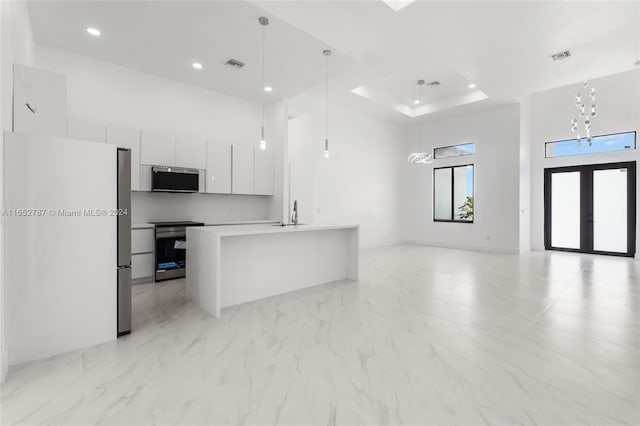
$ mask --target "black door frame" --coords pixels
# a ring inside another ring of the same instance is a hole
[[[635,256],[636,248],[636,161],[622,162],[548,168],[544,169],[544,239],[545,249],[551,250],[631,257]],[[599,251],[593,250],[593,171],[598,170],[620,169],[627,167],[627,252],[623,253]],[[554,247],[551,244],[551,177],[553,173],[561,173],[564,172],[580,172],[580,185],[581,197],[579,218],[580,222],[580,249]]]

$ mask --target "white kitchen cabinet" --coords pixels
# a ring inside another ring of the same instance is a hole
[[[68,137],[71,139],[105,143],[106,141],[106,126],[93,123],[78,119],[70,118],[68,121]]]
[[[231,145],[218,144],[213,142],[208,142],[207,146],[206,169],[206,193],[231,193],[232,187],[232,150]]]
[[[131,248],[132,254],[137,254],[150,253],[154,251],[155,232],[154,228],[145,228],[141,229],[132,229],[131,244]]]
[[[155,242],[155,228],[134,228],[131,232],[131,249],[132,253],[131,260],[132,264],[131,267],[132,279],[138,282],[153,281],[155,266],[155,256],[154,252]]]
[[[253,147],[245,146],[233,145],[232,150],[232,194],[254,194],[254,151]]]
[[[205,193],[206,191],[206,170],[200,169],[198,171],[198,193]]]
[[[155,257],[153,253],[148,253],[144,254],[136,254],[132,255],[132,266],[131,268],[132,280],[141,280],[137,282],[139,282],[146,278],[150,281],[153,280],[154,273]]]
[[[62,137],[68,137],[67,124],[67,110],[66,79],[65,75],[30,67],[14,64],[13,101],[13,131],[19,133],[29,133],[49,136]]]
[[[254,149],[254,194],[259,195],[273,195],[274,191],[274,158],[273,151],[265,151],[258,149]]]
[[[199,138],[180,135],[176,137],[175,158],[175,166],[180,167],[198,169],[206,169],[206,140]]]
[[[165,166],[176,166],[176,139],[174,135],[152,131],[142,131],[141,136],[141,164]]]
[[[148,165],[140,164],[140,191],[151,191],[152,183],[152,166]]]
[[[121,148],[127,148],[131,150],[131,189],[134,191],[142,190],[141,185],[140,152],[140,132],[139,130],[117,125],[108,125],[106,128],[106,139],[107,143],[115,145]]]

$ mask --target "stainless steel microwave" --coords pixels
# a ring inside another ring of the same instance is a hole
[[[193,169],[159,166],[152,167],[151,191],[163,192],[197,193],[199,190],[199,173],[197,169]]]

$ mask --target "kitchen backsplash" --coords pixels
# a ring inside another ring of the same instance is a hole
[[[132,223],[143,223],[150,221],[190,220],[201,221],[206,223],[229,220],[231,221],[262,220],[270,219],[269,214],[272,197],[233,195],[201,194],[158,193],[144,192],[132,192]]]

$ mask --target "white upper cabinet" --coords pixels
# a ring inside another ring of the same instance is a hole
[[[273,151],[265,151],[258,149],[254,149],[254,194],[259,195],[273,195],[274,191],[274,158]]]
[[[176,139],[174,135],[151,131],[142,131],[141,136],[141,164],[165,166],[176,166]]]
[[[82,120],[70,118],[68,121],[68,137],[72,139],[106,143],[106,126],[96,124]]]
[[[232,194],[254,194],[254,149],[251,147],[234,145],[232,148]]]
[[[15,64],[14,68],[13,103],[13,132],[28,133],[58,137],[67,137],[67,112],[66,79],[64,75],[48,71]]]
[[[152,166],[148,165],[140,164],[140,191],[151,191],[152,183]]]
[[[108,125],[106,128],[106,137],[107,143],[115,145],[121,148],[127,148],[131,150],[131,165],[132,169],[131,174],[131,182],[132,190],[135,191],[142,190],[140,183],[140,132],[139,130],[117,125]]]
[[[198,169],[204,170],[206,167],[206,140],[195,137],[182,136],[180,135],[176,137],[175,152],[175,166],[180,167]]]
[[[207,144],[206,171],[206,193],[231,193],[232,185],[232,174],[231,169],[232,161],[231,146],[218,144],[209,141]]]

